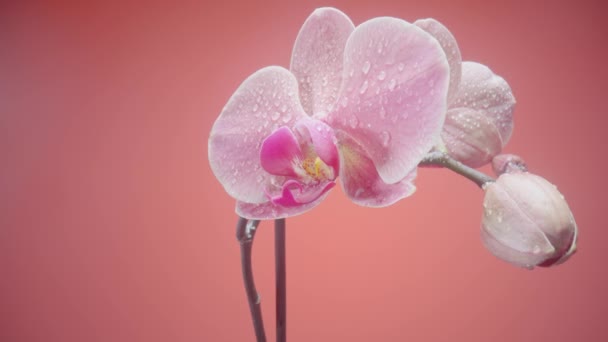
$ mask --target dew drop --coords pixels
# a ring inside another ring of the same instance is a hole
[[[369,81],[365,80],[360,89],[360,94],[364,94],[367,91],[368,87],[368,82]]]
[[[349,123],[350,127],[354,129],[355,128],[358,126],[359,122],[358,117],[354,115],[352,115],[349,119]]]
[[[343,98],[342,98],[341,102],[341,106],[343,107],[347,107],[348,103],[348,99],[349,98],[345,97]]]
[[[384,147],[388,147],[390,145],[391,137],[390,133],[387,131],[382,131],[380,134],[380,136],[381,142]]]
[[[282,117],[282,121],[285,123],[288,123],[292,118],[292,114],[290,112],[286,112]]]
[[[378,75],[378,77],[377,75],[378,80],[382,81],[383,80],[386,78],[386,73],[385,71],[381,71]]]
[[[384,119],[386,118],[386,114],[387,114],[385,109],[383,105],[380,109],[379,113],[381,118]]]
[[[280,117],[280,113],[275,111],[276,112],[272,112],[271,117],[272,120],[275,121]]]
[[[259,109],[259,107],[257,103],[256,102],[253,106],[252,111],[255,112]]]
[[[405,66],[403,63],[399,63],[398,65],[398,69],[400,72],[404,70]]]
[[[287,106],[284,104],[283,104],[280,109],[281,111],[281,112],[285,113],[287,109]]]
[[[397,83],[395,79],[392,79],[389,81],[388,88],[391,92],[392,91],[395,89],[396,85],[396,83]]]
[[[371,65],[369,61],[365,61],[365,62],[362,67],[362,71],[365,75],[366,74],[369,72]]]
[[[328,82],[328,80],[327,76],[324,76],[322,79],[322,85],[323,87],[327,86]]]

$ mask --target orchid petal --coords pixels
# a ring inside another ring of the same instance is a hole
[[[449,77],[449,68],[445,54],[436,39],[418,27],[399,19],[385,17],[370,20],[357,27],[348,40],[345,51],[344,78],[337,104],[326,119],[332,127],[345,131],[365,149],[383,181],[390,184],[399,182],[408,175],[424,156],[437,142],[445,118]]]
[[[516,101],[508,84],[503,78],[494,74],[488,67],[478,63],[466,61],[462,63],[462,77],[460,86],[457,94],[453,101],[450,105],[450,109],[462,107],[483,111],[488,118],[495,124],[501,137],[503,146],[507,143],[511,136],[513,128],[513,112]]]
[[[321,112],[326,112],[335,102],[342,78],[343,53],[346,42],[354,27],[350,19],[342,12],[333,8],[319,8],[310,15],[302,27],[297,37],[293,50],[290,68],[298,80],[300,87],[300,98],[304,109],[310,115]]]
[[[264,191],[271,177],[261,166],[260,155],[262,141],[281,126],[293,127],[296,120],[307,116],[300,104],[297,95],[298,86],[297,81],[291,72],[281,67],[272,66],[259,70],[244,81],[230,99],[212,128],[208,145],[208,152],[210,164],[213,172],[228,193],[238,200],[254,203],[260,203],[268,201]]]
[[[330,192],[326,192],[315,200],[309,203],[291,207],[284,207],[271,202],[259,203],[248,203],[240,201],[237,201],[236,208],[236,213],[240,216],[249,219],[266,220],[290,217],[302,214],[312,209],[322,202],[328,194]]]
[[[337,174],[339,167],[339,158],[338,151],[336,147],[336,138],[333,129],[322,121],[310,118],[304,118],[306,119],[299,120],[295,129],[309,137],[314,148],[315,152],[324,163],[332,167]],[[307,130],[304,133],[302,130],[303,128]]]
[[[484,112],[468,108],[456,108],[448,110],[445,123],[441,135],[442,140],[450,156],[466,165],[476,168],[484,165],[491,161],[493,157],[499,154],[503,145],[498,131],[494,123],[486,116]]]
[[[298,141],[292,131],[287,127],[283,126],[266,138],[263,142],[260,153],[261,166],[269,173],[274,175],[289,176],[296,177],[297,175],[294,169],[294,160],[301,158],[302,154]]]
[[[343,190],[348,197],[358,205],[370,207],[385,207],[413,194],[416,188],[413,184],[417,169],[415,168],[402,180],[394,184],[386,184],[380,177],[371,159],[367,157],[362,147],[342,133],[340,136],[340,146],[341,166],[340,175]]]
[[[456,40],[449,30],[443,25],[435,19],[429,18],[427,19],[421,19],[414,22],[415,25],[421,28],[433,36],[440,44],[447,58],[450,70],[450,77],[448,93],[448,103],[455,95],[461,81],[461,75],[462,73],[461,68],[462,60],[460,51]]]
[[[285,207],[291,207],[309,203],[314,201],[335,186],[335,181],[326,181],[321,184],[315,184],[310,186],[296,180],[289,180],[283,184],[282,193],[281,195],[270,198],[272,203]]]

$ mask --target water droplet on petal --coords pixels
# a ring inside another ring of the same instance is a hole
[[[398,68],[399,71],[403,71],[405,67],[406,66],[402,63],[399,63]]]
[[[369,72],[371,65],[369,61],[365,61],[365,62],[362,67],[362,71],[365,75],[366,74]]]
[[[395,79],[392,79],[389,81],[388,88],[391,92],[392,91],[395,89],[396,85],[396,83],[397,83]]]
[[[349,119],[349,123],[350,127],[354,129],[355,128],[358,126],[359,122],[358,117],[354,115],[352,115]]]
[[[386,73],[385,71],[381,71],[378,75],[378,77],[377,75],[378,80],[382,81],[383,80],[386,78]]]
[[[348,103],[348,99],[349,98],[346,97],[342,98],[341,103],[342,107],[347,107]]]
[[[282,117],[282,121],[285,123],[287,123],[292,119],[292,115],[291,112],[286,112]]]
[[[256,102],[253,106],[252,111],[255,112],[257,111],[259,107],[257,103]]]
[[[366,79],[363,84],[361,86],[360,90],[360,94],[364,94],[367,91],[368,87],[368,82]]]
[[[387,131],[382,131],[380,134],[380,136],[381,142],[384,147],[388,147],[390,145],[391,137],[390,133]]]
[[[385,109],[383,105],[380,109],[380,112],[379,113],[381,118],[384,119],[386,118],[386,114],[387,114]]]
[[[280,113],[275,111],[276,112],[272,112],[271,117],[272,120],[275,121],[280,117]]]

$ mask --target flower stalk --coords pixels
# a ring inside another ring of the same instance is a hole
[[[257,342],[266,342],[265,332],[263,322],[260,301],[260,297],[256,289],[253,276],[252,263],[252,250],[255,233],[260,220],[248,220],[239,216],[236,229],[236,236],[240,245],[242,270],[244,283],[249,305]]]
[[[494,179],[487,175],[470,167],[465,165],[458,161],[452,158],[447,154],[439,151],[435,151],[429,153],[419,164],[419,166],[435,166],[444,167],[457,173],[472,181],[481,188],[487,183],[496,181]]]
[[[276,288],[276,342],[286,342],[286,241],[286,219],[275,219],[275,266]]]

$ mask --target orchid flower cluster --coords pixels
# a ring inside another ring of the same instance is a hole
[[[444,167],[470,179],[485,191],[481,229],[482,241],[489,251],[499,258],[520,267],[550,266],[562,263],[576,251],[577,227],[572,214],[564,198],[550,182],[529,172],[523,160],[515,155],[499,154],[512,135],[515,100],[508,83],[483,64],[463,61],[455,38],[445,26],[433,19],[418,20],[413,23],[390,17],[374,18],[357,26],[343,13],[331,7],[314,10],[301,28],[294,46],[289,70],[278,66],[262,68],[246,79],[231,97],[213,126],[209,139],[208,154],[212,170],[229,195],[237,199],[236,210],[238,215],[237,236],[241,246],[243,276],[257,341],[266,342],[259,299],[252,276],[251,249],[256,228],[260,220],[275,219],[275,246],[277,299],[277,342],[286,342],[285,218],[303,213],[317,206],[328,194],[339,179],[344,193],[356,204],[369,207],[387,207],[415,193],[414,180],[419,166]],[[474,169],[491,162],[498,179],[494,179]]]
[[[213,126],[209,139],[208,154],[212,170],[229,195],[237,200],[236,211],[239,216],[254,220],[279,219],[301,214],[317,206],[340,180],[344,193],[356,204],[369,207],[386,207],[413,194],[415,190],[414,182],[418,166],[451,166],[457,171],[473,169],[493,162],[498,178],[482,177],[478,183],[485,192],[481,232],[484,245],[499,258],[522,267],[546,266],[562,262],[576,250],[577,227],[567,204],[555,187],[541,177],[529,173],[520,157],[500,154],[512,134],[515,99],[507,82],[483,64],[463,61],[455,38],[445,26],[433,19],[418,20],[413,23],[390,17],[375,18],[356,26],[344,13],[332,8],[322,8],[314,11],[304,23],[295,41],[289,69],[277,66],[262,68],[246,79],[231,97]],[[430,155],[450,163],[433,163]]]

